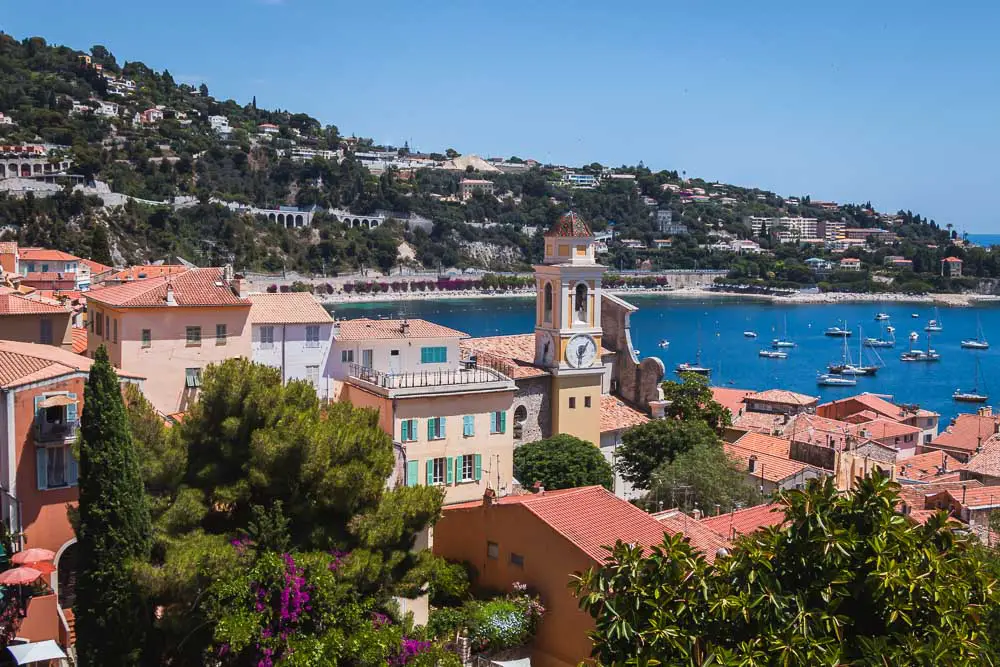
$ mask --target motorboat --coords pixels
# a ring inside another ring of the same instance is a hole
[[[758,334],[756,332],[752,331],[744,331],[742,336],[749,338],[757,338]]]
[[[772,348],[792,348],[796,347],[796,343],[788,340],[782,339],[772,339]]]
[[[912,313],[911,316],[913,318],[919,318],[919,314],[915,313]]]
[[[774,350],[761,349],[759,352],[759,356],[764,358],[777,359],[786,359],[789,355],[785,352]]]
[[[884,312],[880,312],[875,315],[875,321],[882,321],[889,320],[890,316]]]
[[[894,327],[890,325],[886,325],[884,328],[884,332],[877,338],[869,337],[864,338],[863,346],[870,348],[893,348],[895,345]]]
[[[838,326],[833,326],[835,327],[830,327],[824,330],[824,335],[831,337],[849,337],[853,334],[850,330],[844,329]]]
[[[851,377],[847,377],[835,375],[818,373],[817,376],[817,384],[820,386],[856,386],[857,380]]]
[[[677,365],[674,372],[678,374],[689,373],[693,373],[706,376],[710,375],[712,369],[702,366],[697,363],[693,364],[685,362]]]
[[[979,361],[977,357],[976,362],[974,378],[974,384],[972,390],[966,390],[956,389],[952,396],[953,400],[957,402],[972,403],[984,403],[989,399],[989,395],[979,390],[981,379],[982,381],[980,370]]]
[[[902,353],[900,359],[906,362],[935,362],[940,361],[940,354],[932,349],[926,351],[922,350],[913,350]]]
[[[668,347],[670,343],[666,339],[662,340],[658,343],[658,347],[663,348],[664,348]]]

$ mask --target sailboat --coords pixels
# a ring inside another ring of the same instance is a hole
[[[838,375],[817,373],[817,384],[820,386],[854,386],[857,384],[857,380],[851,377],[840,376]]]
[[[783,337],[772,339],[772,347],[777,348],[792,348],[796,346],[796,344],[789,340],[787,332],[787,316],[784,317],[784,328]]]
[[[675,368],[675,373],[679,374],[686,373],[693,373],[706,376],[711,375],[711,369],[701,365],[700,359],[701,351],[701,327],[699,322],[697,337],[698,344],[697,346],[695,364],[684,362],[678,364]]]
[[[917,349],[913,349],[913,344],[914,340],[911,335],[911,341],[910,350],[901,354],[900,359],[907,362],[935,362],[940,361],[940,354],[930,347],[931,341],[931,336],[928,332],[927,339],[927,346],[926,351]]]
[[[937,307],[935,307],[935,318],[930,320],[925,327],[925,332],[939,332],[943,331],[943,327],[941,323],[940,318],[939,312]]]
[[[890,316],[886,313],[882,312],[880,312],[875,315],[875,319],[876,321],[880,321],[889,320]]]
[[[989,398],[988,394],[982,393],[979,389],[982,378],[980,371],[979,359],[977,357],[975,367],[974,384],[972,390],[963,391],[957,388],[953,395],[953,400],[957,402],[974,403],[985,403]]]
[[[862,341],[859,340],[859,354],[858,363],[854,364],[851,359],[848,351],[847,340],[845,336],[844,341],[844,350],[843,359],[840,364],[831,364],[827,366],[831,374],[858,376],[874,376],[881,367],[878,365],[864,365],[862,356],[863,352]],[[861,328],[859,326],[859,338],[863,340]]]
[[[890,325],[883,325],[883,330],[878,338],[869,337],[864,339],[864,346],[871,348],[891,348],[895,346],[895,335],[894,337],[895,328]]]
[[[977,333],[975,339],[966,339],[961,341],[961,347],[968,349],[989,349],[989,344],[984,335],[979,317],[977,314]]]

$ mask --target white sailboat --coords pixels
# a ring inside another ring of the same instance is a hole
[[[977,314],[977,333],[975,339],[966,339],[961,341],[961,347],[968,349],[989,349],[989,344],[984,335],[980,319]]]
[[[877,338],[869,337],[864,339],[864,346],[871,348],[891,348],[895,346],[895,338],[894,334],[895,330],[893,326],[886,324],[882,324],[883,330]],[[883,321],[888,323],[888,318]]]
[[[934,312],[935,316],[933,320],[932,318],[925,327],[925,332],[939,332],[943,331],[943,327],[940,318],[939,311],[936,306]]]
[[[974,403],[984,403],[989,399],[989,395],[985,391],[985,382],[981,375],[979,360],[977,356],[975,365],[974,384],[972,390],[965,390],[957,389],[953,394],[953,400],[957,402]]]
[[[792,348],[797,345],[788,338],[787,327],[787,315],[784,318],[784,328],[783,337],[772,339],[772,348]]]

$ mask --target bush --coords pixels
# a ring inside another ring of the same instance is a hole
[[[269,293],[275,293],[278,291],[278,287],[276,284],[272,284],[266,288],[266,292]]]
[[[474,650],[499,650],[511,648],[525,644],[531,637],[529,620],[514,602],[504,599],[497,599],[482,604],[470,620],[472,624],[471,635]]]
[[[432,610],[429,615],[425,630],[428,637],[438,639],[446,639],[453,638],[460,629],[468,627],[468,619],[465,607],[445,607]]]

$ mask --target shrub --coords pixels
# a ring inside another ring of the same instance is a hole
[[[278,287],[276,284],[272,284],[266,288],[267,293],[275,293],[278,291]]]

